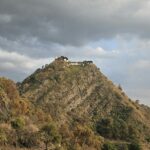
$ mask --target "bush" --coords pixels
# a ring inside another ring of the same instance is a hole
[[[1,123],[3,124],[0,124],[0,145],[5,145],[3,144],[9,143],[9,138],[11,137],[12,131],[12,130],[10,125],[5,123]],[[14,137],[13,138],[14,140]]]
[[[5,145],[7,141],[7,136],[4,131],[0,129],[0,145]]]
[[[88,126],[84,125],[84,127],[82,124],[82,126],[78,124],[77,125],[75,128],[73,134],[74,132],[74,139],[76,139],[76,142],[81,146],[85,144],[86,145],[88,145],[88,147],[93,147],[97,149],[101,146],[101,142],[102,140],[98,135],[97,137],[94,133]]]
[[[117,150],[130,150],[128,148],[128,144],[124,144],[118,143],[116,144]]]
[[[20,138],[20,136],[23,130],[24,125],[25,127],[25,122],[23,118],[20,117],[16,118],[15,119],[11,121],[11,124],[12,128],[16,129],[14,131],[14,137],[10,137],[14,139],[12,143],[13,143],[14,146],[17,146],[18,144],[18,142]]]
[[[41,133],[42,139],[45,145],[45,150],[48,150],[48,144],[50,143],[57,144],[55,143],[60,143],[61,139],[60,133],[59,135],[57,128],[56,130],[56,126],[52,123],[50,123],[45,125],[41,128]]]
[[[150,136],[149,136],[144,139],[149,143],[150,143]]]
[[[102,148],[102,150],[117,150],[116,146],[114,144],[110,143],[105,143]]]
[[[99,134],[105,137],[110,138],[112,137],[112,120],[109,118],[104,118],[100,120],[97,124],[96,129]]]
[[[30,148],[38,145],[39,143],[39,137],[37,133],[32,133],[28,131],[24,130],[25,131],[21,131],[21,133],[20,133],[18,138],[18,142],[20,146]]]
[[[24,127],[25,123],[24,119],[20,117],[18,118],[14,119],[16,120],[11,121],[11,125],[14,129],[18,130],[16,129],[22,129]]]
[[[117,139],[125,140],[128,139],[128,127],[125,121],[121,119],[116,119],[115,121],[114,119],[112,130],[112,138]]]
[[[141,150],[141,148],[140,144],[136,143],[132,143],[128,146],[129,150]]]
[[[138,132],[135,128],[134,126],[130,125],[128,127],[128,137],[131,142],[134,141],[132,142],[137,141],[138,141],[139,138],[138,137],[139,133]]]

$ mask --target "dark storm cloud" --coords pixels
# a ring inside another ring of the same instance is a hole
[[[147,18],[149,17],[147,10],[149,9],[149,5],[147,0],[121,0],[111,0],[111,2],[107,0],[81,0],[79,1],[71,0],[22,0],[0,0],[0,34],[1,36],[10,40],[37,38],[37,40],[44,42],[55,43],[66,45],[80,45],[88,43],[88,42],[105,38],[111,38],[119,34],[131,34],[145,37],[149,37],[149,27],[150,23]]]

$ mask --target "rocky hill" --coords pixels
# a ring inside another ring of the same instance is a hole
[[[54,140],[47,141],[51,148],[55,149],[74,150],[118,150],[122,149],[127,150],[134,150],[134,148],[140,149],[149,150],[150,134],[150,108],[132,101],[124,92],[121,87],[115,85],[101,73],[99,68],[94,65],[92,61],[76,62],[71,62],[65,57],[59,57],[50,64],[44,66],[42,69],[38,69],[21,83],[17,85],[21,96],[16,92],[15,97],[20,97],[20,105],[22,101],[29,107],[21,108],[22,112],[18,112],[19,116],[27,123],[21,129],[15,128],[17,135],[19,130],[21,135],[24,132],[23,136],[26,140],[18,138],[16,142],[19,146],[26,147],[32,147],[36,149],[43,147],[42,145],[46,143],[43,139],[43,135],[39,134],[42,130],[44,125],[48,123],[53,124],[52,126],[55,126],[55,133]],[[4,117],[4,114],[10,114],[6,111],[15,112],[7,108],[3,102],[10,103],[11,100],[9,96],[9,92],[1,85],[0,104],[2,107],[1,112],[4,112],[0,115]],[[15,113],[8,119],[2,121],[8,124],[11,124],[11,128],[14,127],[12,122],[16,119]],[[29,134],[25,132],[31,125],[34,126],[34,131]],[[15,111],[20,110],[20,106],[15,109]],[[55,143],[56,139],[59,139],[56,145]],[[30,137],[34,137],[31,141]],[[31,135],[29,136],[24,137],[26,135]],[[32,143],[28,142],[32,141]]]

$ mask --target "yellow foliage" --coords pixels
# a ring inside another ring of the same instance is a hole
[[[12,81],[4,78],[0,78],[0,86],[3,90],[4,89],[5,92],[10,100],[14,100],[19,98],[19,94],[16,87],[15,83]]]
[[[98,150],[101,146],[102,140],[99,136],[96,136],[92,130],[87,126],[85,125],[83,126],[79,124],[75,127],[74,134],[75,137],[73,138],[76,138],[76,142],[80,144],[81,145],[86,145],[97,148]]]

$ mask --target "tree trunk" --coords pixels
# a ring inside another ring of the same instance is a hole
[[[45,142],[45,150],[48,150],[48,142]]]

